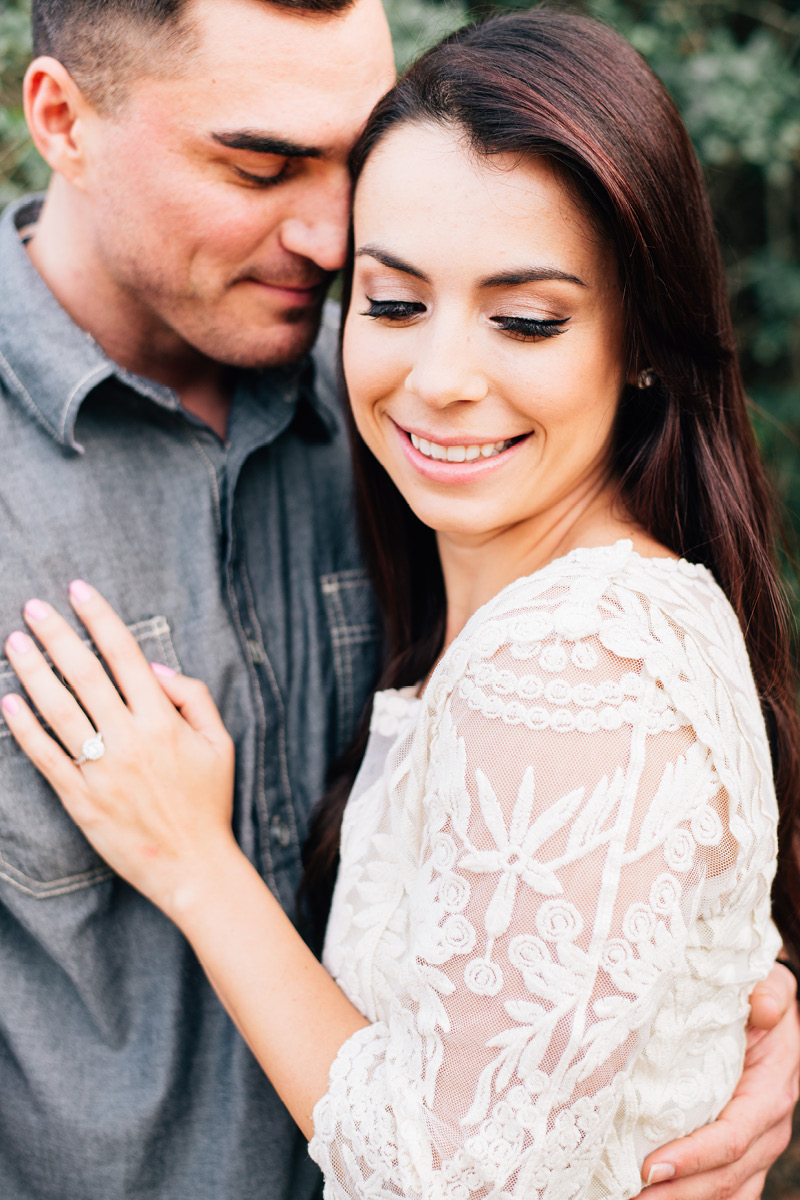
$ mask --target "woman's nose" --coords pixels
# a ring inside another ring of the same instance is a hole
[[[469,345],[462,336],[455,338],[438,339],[427,348],[420,347],[420,352],[405,380],[406,389],[431,407],[442,408],[457,402],[477,402],[485,399],[489,391],[489,382],[481,364],[475,361]]]

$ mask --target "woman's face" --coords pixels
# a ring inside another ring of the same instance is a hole
[[[353,291],[344,336],[344,365],[355,420],[362,437],[421,520],[439,532],[485,538],[538,516],[568,514],[573,501],[607,479],[612,426],[625,377],[622,297],[613,255],[548,160],[499,154],[488,161],[471,155],[456,131],[420,124],[397,128],[373,152],[358,183],[354,208],[355,260]]]

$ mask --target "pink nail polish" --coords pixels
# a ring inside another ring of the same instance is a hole
[[[20,706],[18,698],[15,696],[10,694],[3,697],[1,702],[3,712],[11,716],[15,715],[19,710]]]
[[[150,662],[151,668],[155,674],[164,677],[172,677],[176,675],[176,672],[171,668],[163,664],[155,662]]]
[[[37,599],[32,599],[25,604],[24,608],[25,616],[34,621],[44,620],[48,615],[49,611],[47,606],[41,601]]]
[[[93,594],[93,589],[82,580],[77,580],[70,583],[69,590],[72,599],[79,603],[83,603],[89,601]]]
[[[10,635],[8,640],[10,647],[17,653],[24,654],[30,650],[32,645],[31,641],[23,632],[16,631]]]

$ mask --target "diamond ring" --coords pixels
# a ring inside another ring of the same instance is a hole
[[[81,748],[81,752],[79,757],[74,759],[75,765],[80,766],[90,761],[96,761],[102,758],[105,753],[105,748],[102,734],[98,732],[85,740]]]

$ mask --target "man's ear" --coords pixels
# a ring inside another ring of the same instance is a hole
[[[82,187],[85,164],[85,137],[87,118],[96,114],[63,64],[50,56],[40,56],[31,63],[25,75],[23,91],[25,117],[33,140],[39,152],[51,168],[77,187]]]

